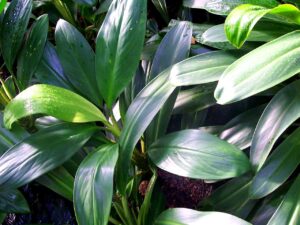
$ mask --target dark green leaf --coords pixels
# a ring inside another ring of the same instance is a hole
[[[0,193],[0,208],[1,212],[14,213],[26,213],[30,212],[30,210],[26,200],[22,194],[22,193],[15,189],[10,189],[12,190],[1,190]],[[1,224],[1,220],[0,222]]]
[[[300,127],[290,135],[278,146],[267,160],[263,166],[258,172],[254,178],[251,187],[250,194],[252,198],[261,198],[269,194],[275,190],[286,181],[296,168],[299,164],[300,152],[299,150],[300,146],[299,137],[300,139]]]
[[[6,217],[6,213],[2,212],[0,212],[0,223],[2,223]]]
[[[264,163],[272,148],[276,141],[285,130],[296,120],[300,117],[300,81],[295,81],[285,87],[276,94],[270,102],[263,113],[258,123],[254,134],[250,151],[250,160],[256,171],[259,170]]]
[[[159,12],[162,17],[167,24],[169,20],[169,19],[167,7],[166,2],[166,0],[152,0],[152,1],[156,8]]]
[[[70,83],[65,75],[59,59],[55,49],[53,45],[49,42],[47,42],[45,46],[43,55],[41,60],[35,72],[35,75],[40,82],[41,83],[53,85],[61,87],[72,90],[75,90]]]
[[[215,97],[219,104],[226,104],[244,99],[257,93],[261,92],[278,84],[294,75],[300,71],[299,61],[297,56],[300,52],[300,31],[294,31],[259,47],[239,59],[227,68],[220,79],[217,87],[215,91]]]
[[[285,197],[282,202],[277,209],[275,213],[269,221],[267,225],[298,225],[300,220],[300,207],[299,209],[300,202],[300,194],[299,190],[300,186],[300,176],[298,175],[290,189]]]
[[[227,123],[222,131],[219,136],[221,139],[225,140],[230,143],[235,145],[241,149],[245,149],[249,147],[250,147],[252,139],[253,134],[259,119],[263,111],[266,106],[264,105],[249,110],[239,115]]]
[[[40,84],[29,87],[25,90],[15,97],[6,107],[4,113],[4,123],[6,127],[10,129],[13,123],[19,119],[31,115],[40,114],[44,114],[52,116],[64,121],[78,123],[82,123],[95,121],[99,121],[106,122],[106,118],[98,108],[88,101],[82,97],[72,92],[65,89],[53,86],[47,85]]]
[[[239,5],[244,4],[248,4],[259,5],[272,8],[273,7],[277,6],[279,3],[275,0],[262,0],[264,1],[258,0],[208,0],[184,0],[183,3],[184,6],[192,8],[197,8],[204,9],[212,13],[221,15],[225,15],[227,14],[233,9]]]
[[[118,156],[118,144],[113,145],[105,145],[89,155],[87,157],[81,164],[76,174],[75,180],[74,195],[75,212],[79,225],[104,225],[108,224],[113,192],[113,183],[114,169]]]
[[[25,139],[11,148],[0,157],[0,184],[1,190],[6,189],[8,190],[19,187],[31,181],[57,167],[67,160],[82,147],[96,130],[94,126],[83,124],[80,125],[76,124],[59,124],[40,131]]]
[[[272,9],[267,8],[262,6],[246,4],[237,7],[230,13],[226,19],[225,24],[225,29],[226,35],[229,41],[235,46],[239,48],[242,46],[247,39],[255,25],[262,17],[268,13],[280,16],[293,23],[300,24],[300,11],[295,6],[287,4],[280,5]]]
[[[69,23],[61,19],[57,23],[55,31],[55,36],[57,47],[57,52],[65,74],[74,87],[84,96],[91,100],[95,104],[99,107],[101,100],[96,81],[95,72],[95,55],[91,47],[87,41],[79,31],[73,26]]]
[[[72,175],[63,167],[59,167],[38,178],[36,181],[41,184],[71,201],[73,200],[73,191],[74,179]]]
[[[73,0],[74,2],[82,5],[89,6],[94,6],[97,2],[97,0]]]
[[[210,134],[197,130],[185,130],[177,132],[165,136],[151,145],[147,152],[152,161],[160,168],[176,175],[199,179],[224,179],[239,176],[250,169],[250,165],[247,156],[238,148]]]
[[[16,58],[19,50],[22,44],[23,39],[29,20],[32,8],[32,0],[13,0],[6,11],[2,24],[0,37],[0,41],[1,45],[3,58],[8,69],[13,74],[13,65]]]
[[[99,88],[102,95],[109,108],[111,108],[113,103],[131,80],[137,68],[144,41],[146,22],[146,10],[147,0],[114,0],[98,33],[96,47],[96,75]]]
[[[48,31],[48,26],[49,22],[48,15],[41,15],[36,21],[31,28],[31,30],[27,39],[25,45],[22,50],[18,59],[17,68],[17,76],[20,83],[23,90],[28,86],[32,76],[34,73],[40,61],[43,54],[44,48],[46,42]]]
[[[218,212],[202,212],[190,209],[184,208],[172,208],[174,209],[169,209],[163,212],[157,219],[155,223],[155,225],[193,225],[200,224],[207,225],[205,224],[218,225],[251,225],[251,224],[243,220],[229,214]]]

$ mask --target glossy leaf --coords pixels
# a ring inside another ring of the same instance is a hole
[[[253,134],[259,119],[263,111],[266,106],[262,105],[263,106],[256,107],[247,111],[242,113],[227,123],[222,131],[219,136],[221,139],[225,140],[230,143],[233,144],[241,149],[245,149],[249,147],[250,147]]]
[[[184,6],[192,8],[199,8],[204,9],[212,13],[221,15],[225,15],[229,13],[232,10],[239,5],[244,4],[248,4],[259,5],[272,8],[273,7],[277,6],[279,4],[278,1],[274,0],[263,0],[265,1],[257,0],[184,0],[183,3]]]
[[[63,167],[59,167],[38,178],[36,181],[41,184],[71,201],[73,200],[73,193],[74,177]]]
[[[41,83],[53,85],[61,87],[72,90],[76,90],[72,86],[68,79],[65,75],[61,64],[54,46],[49,42],[47,42],[45,46],[42,58],[35,72],[35,76]]]
[[[174,209],[169,209],[163,212],[157,219],[154,225],[188,225],[203,224],[226,225],[251,225],[251,224],[237,217],[233,216],[232,215],[220,212],[202,212],[190,209],[184,208],[172,208]]]
[[[267,225],[283,225],[281,224],[290,225],[295,225],[299,223],[300,219],[300,207],[299,209],[300,201],[300,195],[299,191],[300,185],[300,176],[298,176],[291,187],[283,200],[272,217],[269,221]]]
[[[203,84],[190,89],[184,90],[180,92],[176,100],[173,111],[173,114],[184,114],[188,112],[196,112],[202,110],[211,106],[215,104],[216,102],[213,96],[213,92],[215,88],[216,84]]]
[[[213,210],[218,211],[229,213],[241,217],[247,217],[251,210],[255,201],[250,199],[249,192],[250,187],[251,183],[251,177],[247,176],[243,176],[231,180],[227,182],[213,191],[212,195],[207,198],[203,203],[204,207],[212,208]]]
[[[32,8],[32,0],[13,0],[6,11],[4,16],[1,28],[0,40],[2,51],[3,58],[5,62],[6,66],[11,73],[13,73],[13,65],[23,41],[23,37],[25,33],[29,20]]]
[[[240,149],[210,134],[197,130],[185,130],[169,134],[160,139],[150,146],[147,152],[152,161],[160,168],[176,175],[199,179],[224,179],[239,176],[250,169],[250,165],[247,157]]]
[[[114,169],[118,156],[118,145],[106,145],[98,149],[94,152],[87,156],[85,160],[81,164],[76,174],[75,180],[74,195],[75,212],[79,225],[107,225],[110,213],[113,191],[113,183]]]
[[[191,44],[192,32],[191,25],[186,22],[181,22],[176,25],[166,34],[158,48],[154,57],[152,64],[151,70],[149,76],[149,80],[156,76],[161,72],[166,69],[170,66],[183,60],[187,58]],[[178,87],[171,95],[158,114],[149,126],[145,134],[145,138],[146,142],[151,144],[160,137],[163,136],[167,129],[173,108],[179,91]]]
[[[4,113],[4,125],[10,129],[13,123],[19,119],[31,115],[40,114],[44,114],[52,116],[64,121],[76,123],[82,123],[96,121],[100,121],[104,122],[106,121],[105,117],[99,109],[91,103],[82,97],[72,92],[65,89],[53,86],[40,84],[29,87],[25,90],[15,97],[6,107]]]
[[[272,87],[280,83],[294,75],[300,71],[300,69],[297,57],[300,51],[299,45],[300,43],[300,31],[294,31],[270,42],[250,52],[236,61],[227,68],[220,79],[217,87],[215,91],[215,97],[219,104],[227,104],[241,100]]]
[[[230,13],[226,19],[225,24],[225,29],[226,35],[229,41],[235,46],[239,48],[242,46],[248,37],[251,31],[255,25],[262,17],[268,13],[274,15],[283,17],[287,20],[293,23],[300,24],[300,13],[299,9],[292,5],[287,4],[283,4],[271,9],[264,7],[256,5],[245,4],[237,7]]]
[[[300,117],[300,89],[300,81],[295,81],[285,87],[276,94],[270,102],[263,113],[258,123],[253,137],[252,144],[250,151],[250,160],[255,169],[259,170],[264,163],[272,148],[276,141],[285,130],[295,121]]]
[[[299,152],[300,145],[299,141],[300,135],[300,128],[298,128],[281,143],[274,151],[263,166],[258,172],[254,178],[253,181],[250,192],[251,198],[261,198],[267,195],[275,190],[287,180],[300,163],[299,159],[300,155],[300,150]]]
[[[30,32],[24,47],[23,48],[18,59],[17,68],[17,74],[18,80],[21,84],[23,90],[27,87],[30,81],[32,76],[36,69],[40,61],[43,54],[44,47],[46,42],[48,30],[48,24],[49,22],[48,15],[41,15],[36,21],[33,25]]]
[[[207,53],[193,57],[178,63],[164,71],[148,84],[137,96],[128,109],[125,119],[126,122],[122,131],[119,142],[120,144],[120,154],[117,166],[117,184],[119,191],[123,194],[125,193],[125,189],[128,181],[128,172],[130,165],[130,160],[135,146],[149,124],[168,98],[176,88],[170,81],[170,76],[175,77],[180,76],[184,77],[185,74],[191,74],[197,72],[197,81],[201,81],[203,76],[203,83],[208,82],[212,79],[208,77],[213,76],[217,77],[221,76],[213,69],[219,66],[217,63],[210,63],[212,58],[207,56]],[[202,56],[204,58],[202,63],[195,63],[195,57],[200,61]],[[221,61],[217,61],[221,67],[225,64]],[[223,70],[217,70],[222,74]]]
[[[26,213],[30,212],[30,210],[27,202],[22,193],[15,189],[10,189],[12,190],[1,190],[0,193],[0,210],[1,212],[14,213]]]
[[[146,23],[146,10],[147,0],[114,0],[110,7],[105,19],[98,33],[96,44],[96,75],[99,89],[103,97],[109,108],[111,108],[113,103],[131,80],[138,66],[144,40]]]
[[[26,184],[40,176],[57,167],[67,160],[82,147],[96,130],[94,126],[83,124],[84,125],[72,124],[62,124],[53,126],[38,132],[25,139],[11,148],[0,157],[0,184],[1,190],[6,189],[17,188],[25,184]]]
[[[65,74],[74,87],[84,96],[91,100],[95,105],[100,105],[100,96],[97,85],[95,75],[95,55],[91,47],[87,41],[81,33],[72,25],[66,21],[60,19],[57,24],[55,31],[55,38],[57,46],[57,52]]]
[[[239,58],[243,54],[236,51],[215,51],[207,53],[197,55],[186,60],[181,64],[175,65],[170,69],[172,69],[170,77],[170,81],[173,85],[180,86],[184,86],[200,84],[207,83],[215,81],[218,81],[225,69]]]

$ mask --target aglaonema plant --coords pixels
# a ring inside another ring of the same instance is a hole
[[[6,68],[11,76],[6,80],[1,80],[0,99],[3,109],[3,124],[7,129],[1,127],[0,154],[0,211],[4,213],[13,212],[29,212],[29,207],[18,188],[34,180],[73,202],[77,221],[81,225],[116,224],[134,225],[203,224],[297,224],[299,179],[294,176],[287,180],[298,166],[298,129],[289,134],[268,157],[274,146],[275,142],[298,117],[298,78],[284,82],[299,72],[297,61],[299,10],[295,6],[271,1],[261,4],[257,1],[236,1],[234,5],[227,1],[221,1],[220,6],[214,8],[212,0],[199,4],[195,1],[184,1],[185,6],[202,8],[217,14],[228,15],[224,24],[216,25],[174,21],[164,32],[153,34],[146,41],[147,0],[113,0],[103,20],[94,13],[88,13],[87,20],[96,29],[96,24],[101,22],[95,41],[86,38],[93,36],[93,31],[81,29],[82,24],[70,12],[72,8],[60,1],[53,1],[62,18],[55,22],[54,41],[48,35],[48,15],[43,15],[36,18],[27,32],[27,27],[32,10],[32,0],[13,0],[2,16],[0,43],[2,55]],[[166,209],[163,196],[157,181],[157,167],[177,175],[214,182],[229,180],[201,204],[198,210],[182,208]],[[209,127],[200,121],[206,117],[207,111],[214,105],[243,101],[252,95],[273,97],[267,104],[258,104],[233,118],[222,126]],[[181,129],[175,132],[167,131],[174,114],[181,115]],[[74,4],[87,14],[96,1],[78,1]],[[150,180],[145,195],[142,199],[138,192],[139,183],[145,178]],[[166,21],[168,17],[164,1],[153,1]],[[156,48],[152,54],[146,51],[149,46]],[[191,46],[193,38],[198,42],[195,46]]]

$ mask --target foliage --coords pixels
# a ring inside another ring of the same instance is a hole
[[[35,181],[73,202],[77,221],[79,225],[122,224],[126,225],[175,224],[228,224],[232,225],[261,224],[300,224],[299,165],[300,128],[297,120],[300,114],[299,79],[300,13],[298,1],[220,0],[184,0],[179,21],[172,20],[166,0],[77,0],[71,1],[53,0],[14,0],[9,3],[0,2],[1,79],[0,98],[1,111],[0,144],[0,224],[7,213],[26,213],[30,210],[20,188],[24,185]],[[218,188],[195,209],[177,208],[167,210],[163,193],[159,187],[157,168],[180,176],[202,179]],[[208,15],[216,14],[226,16],[224,24],[213,24],[214,20],[196,24],[189,15],[190,8],[201,8]],[[156,20],[147,17],[147,6],[151,4],[156,9],[164,23],[169,25],[160,30]],[[138,187],[142,180],[149,180],[144,197],[138,193]],[[218,113],[210,121],[208,114],[217,109]],[[227,115],[228,109],[235,112]],[[217,122],[220,117],[228,118]]]

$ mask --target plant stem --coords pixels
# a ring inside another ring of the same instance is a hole
[[[0,77],[0,81],[2,85],[3,89],[5,93],[9,99],[10,100],[14,99],[13,98],[6,85],[3,79],[1,78]]]
[[[122,200],[121,198],[122,204],[126,218],[128,222],[128,225],[135,225],[135,222],[134,224],[133,220],[128,204],[126,197],[122,196]]]
[[[112,217],[110,215],[109,219],[109,223],[110,222],[113,224],[117,225],[121,225],[121,222],[120,222]]]

